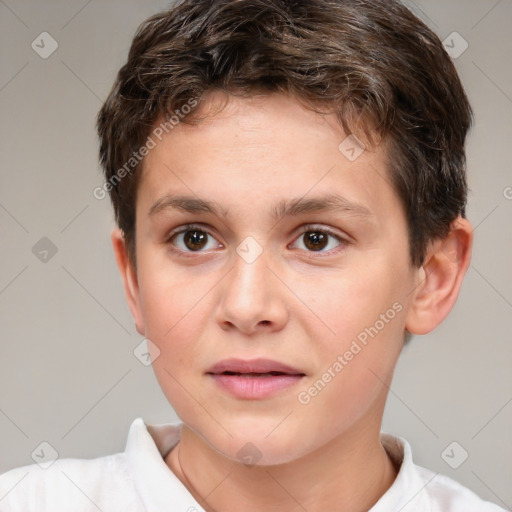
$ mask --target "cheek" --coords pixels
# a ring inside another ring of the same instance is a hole
[[[380,319],[381,315],[395,319],[397,311],[392,306],[397,302],[402,303],[404,298],[403,287],[403,276],[397,276],[390,265],[376,263],[371,268],[362,265],[350,267],[350,271],[347,270],[320,280],[306,279],[297,282],[297,295],[308,298],[305,303],[317,316],[317,323],[322,322],[326,328],[327,337],[322,337],[326,342],[326,346],[332,346],[337,350],[341,350],[346,342],[350,341],[367,328],[378,322],[377,328],[382,331]],[[390,323],[386,321],[386,331]]]
[[[152,367],[161,389],[179,416],[184,422],[192,422],[194,418],[204,412],[195,400],[200,394],[194,385],[195,380],[200,372],[201,351],[196,342],[204,329],[204,320],[210,316],[206,310],[208,306],[201,298],[198,290],[191,287],[185,288],[185,280],[177,276],[172,279],[156,276],[142,280],[141,299],[146,329],[146,337],[155,345],[158,356],[153,359]]]
[[[203,328],[203,323],[209,316],[205,309],[208,305],[206,294],[209,287],[199,278],[194,279],[189,275],[183,272],[167,266],[149,265],[145,262],[145,271],[139,275],[139,284],[142,314],[144,319],[146,337],[154,343],[160,351],[160,360],[173,365],[185,364],[187,360],[194,359],[194,354],[192,340],[196,339]]]
[[[315,334],[312,321],[307,328],[314,343],[314,348],[319,360],[317,377],[322,381],[337,382],[333,386],[329,385],[334,395],[329,398],[335,401],[346,400],[347,394],[351,396],[350,402],[367,394],[373,394],[382,388],[379,378],[385,382],[390,380],[395,363],[401,349],[406,307],[404,289],[404,276],[397,278],[392,266],[383,264],[372,268],[359,268],[321,285],[321,292],[311,293],[311,309],[315,311],[329,330],[323,329],[324,335]],[[304,283],[303,293],[307,294],[308,285]],[[320,322],[315,319],[314,322],[317,328]]]
[[[363,313],[359,310],[347,307],[343,312],[338,314],[338,319],[334,326],[337,334],[328,345],[324,340],[317,372],[309,380],[307,388],[301,389],[302,393],[299,400],[305,410],[313,414],[313,410],[319,411],[323,427],[332,434],[350,427],[366,414],[369,410],[384,404],[387,389],[391,382],[393,370],[400,353],[404,319],[403,309],[399,303],[392,303],[396,305],[382,310],[375,305]]]

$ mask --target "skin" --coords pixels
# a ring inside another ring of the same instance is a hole
[[[379,436],[387,392],[403,342],[404,329],[423,335],[436,327],[452,309],[470,260],[472,230],[468,220],[457,218],[447,239],[431,242],[424,265],[418,269],[410,264],[406,217],[402,204],[388,179],[385,145],[366,150],[352,163],[337,148],[346,137],[333,114],[318,115],[281,93],[247,99],[230,97],[226,107],[194,125],[178,124],[145,158],[136,204],[136,270],[127,255],[122,232],[115,230],[111,237],[136,329],[161,351],[152,364],[162,390],[183,422],[182,439],[164,460],[206,511],[272,511],[369,510],[393,483],[397,471],[381,444]],[[268,358],[296,367],[306,374],[299,383],[263,400],[239,399],[221,390],[206,372],[211,365],[230,356],[243,359]],[[373,326],[395,303],[402,309],[305,405],[298,400],[298,394],[311,387],[351,345],[365,327]],[[365,209],[308,212],[278,220],[271,217],[272,206],[283,200],[318,197],[336,193]],[[218,202],[227,217],[163,207],[150,214],[151,208],[164,196],[184,195]],[[195,252],[182,234],[171,235],[189,222],[208,233],[206,245]],[[235,250],[250,235],[263,251],[253,263],[247,263]],[[262,457],[251,467],[240,462],[238,452],[250,441]],[[307,232],[335,233],[320,250],[310,249]],[[213,91],[200,106],[205,112],[225,98]]]

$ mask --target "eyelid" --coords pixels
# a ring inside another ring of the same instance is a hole
[[[349,235],[343,234],[345,235],[340,234],[336,231],[329,227],[321,224],[307,224],[300,227],[300,230],[292,243],[294,243],[305,233],[311,231],[321,231],[336,239],[341,244],[337,247],[328,251],[302,251],[309,257],[327,257],[338,253],[344,249],[344,247],[354,242]]]
[[[196,230],[204,232],[213,237],[213,236],[209,228],[201,224],[192,223],[188,224],[182,225],[168,233],[165,240],[167,242],[171,240],[175,236],[191,230]]]
[[[352,243],[351,238],[347,235],[342,235],[331,228],[320,224],[306,224],[301,226],[293,240],[292,244],[296,242],[300,236],[309,231],[321,231],[336,239],[340,244],[342,246]],[[208,227],[202,224],[190,223],[181,226],[170,232],[165,238],[164,243],[172,245],[171,241],[175,236],[194,230],[202,231],[216,240],[222,245],[216,238]],[[317,254],[319,255],[324,254],[329,255],[337,252],[341,249],[339,247],[325,252],[321,251],[302,251],[313,255]],[[184,251],[175,247],[172,249],[178,252],[192,255],[199,254],[206,251]]]
[[[213,235],[211,230],[206,226],[201,224],[192,223],[188,224],[182,225],[167,234],[164,240],[164,244],[173,246],[171,241],[175,236],[191,231],[195,230],[200,231],[205,233],[209,236],[213,238],[221,245],[223,244],[217,240],[216,236]],[[172,249],[181,253],[187,253],[192,255],[201,253],[206,251],[184,251],[175,247],[172,247]]]
[[[300,230],[299,235],[309,231],[321,231],[326,233],[341,241],[348,243],[350,242],[350,237],[347,235],[343,235],[339,233],[333,229],[327,226],[320,224],[306,224],[301,226]]]

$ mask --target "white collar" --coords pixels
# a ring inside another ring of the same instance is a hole
[[[133,480],[143,502],[147,512],[162,512],[172,506],[173,512],[204,512],[203,508],[199,505],[182,483],[166,464],[164,460],[165,455],[177,444],[180,438],[182,423],[158,425],[146,425],[141,418],[136,418],[130,428],[125,451]]]
[[[381,441],[386,451],[399,468],[398,474],[390,488],[386,492],[370,510],[369,512],[387,512],[391,511],[402,512],[431,512],[432,506],[428,491],[426,489],[431,480],[425,481],[419,473],[418,468],[413,462],[411,448],[409,444],[404,438],[395,436],[385,433],[381,433]],[[432,473],[433,480],[438,473]]]
[[[182,423],[173,423],[158,425],[146,425],[142,418],[136,418],[130,428],[125,450],[131,474],[147,512],[160,512],[168,509],[171,504],[173,512],[204,512],[204,510],[196,501],[186,488],[165,463],[164,458],[180,439]],[[400,468],[394,483],[372,508],[369,512],[428,512],[432,510],[429,494],[426,490],[429,482],[422,478],[412,460],[411,448],[405,439],[381,432],[381,440],[388,453]],[[432,473],[432,480],[438,474]]]

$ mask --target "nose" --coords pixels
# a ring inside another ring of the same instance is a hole
[[[258,332],[271,332],[281,330],[287,322],[289,313],[286,304],[285,290],[273,271],[270,267],[264,251],[255,261],[249,263],[237,254],[235,258],[234,266],[223,281],[223,285],[221,289],[222,296],[217,311],[217,321],[223,330],[229,331],[237,329],[247,335],[254,334]]]

